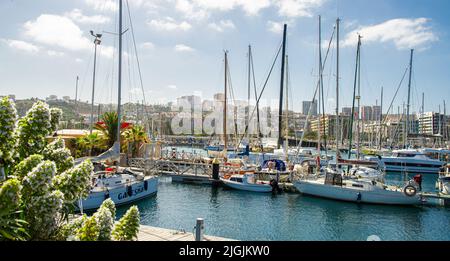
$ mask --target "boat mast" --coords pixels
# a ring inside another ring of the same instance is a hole
[[[118,53],[119,51],[118,58],[118,95],[117,114],[118,118],[117,131],[117,136],[116,141],[117,151],[120,156],[120,141],[121,119],[121,101],[122,69],[122,38],[123,34],[122,29],[122,0],[119,0],[119,36]],[[120,163],[120,159],[117,163],[118,167]]]
[[[336,61],[337,59],[336,66],[336,128],[335,132],[336,140],[336,165],[338,169],[339,167],[337,158],[339,157],[339,140],[340,142],[339,135],[340,130],[339,125],[339,26],[340,20],[341,19],[337,18],[336,23],[337,36],[336,41]]]
[[[321,145],[320,147],[321,141],[321,112],[320,114],[321,106],[321,95],[323,90],[322,89],[323,85],[322,84],[322,62],[321,43],[321,17],[319,14],[318,18],[319,26],[318,30],[319,32],[318,40],[319,56],[319,88],[318,93],[319,91],[318,97],[319,95],[318,102],[319,113],[318,115],[319,119],[318,120],[318,142],[317,147],[319,155],[320,157],[321,151]],[[323,101],[322,104],[323,106]],[[325,136],[325,131],[324,134]]]
[[[379,127],[379,142],[378,146],[379,150],[381,150],[382,144],[382,131],[383,113],[383,87],[381,87],[381,95],[380,110]]]
[[[251,92],[250,94],[251,78],[251,55],[250,57],[251,49],[251,45],[248,45],[248,80],[247,85],[248,83],[247,104],[247,125],[246,123],[247,129],[247,137],[249,145],[250,143],[250,135],[248,130],[250,123],[250,100]]]
[[[90,134],[92,134],[94,117],[94,98],[95,90],[96,70],[96,63],[97,51],[97,47],[101,42],[100,37],[101,39],[101,34],[94,34],[93,31],[90,31],[91,35],[95,37],[94,42],[94,54],[93,73],[92,92],[91,102],[91,106],[90,125]]]
[[[282,126],[283,106],[283,95],[284,83],[285,57],[286,53],[285,52],[286,46],[286,42],[287,24],[284,24],[282,50],[281,72],[280,87],[279,106],[278,125],[279,138],[278,139],[278,148],[279,150],[283,140],[282,137]]]
[[[361,37],[359,34],[358,37],[357,50],[355,68],[353,93],[352,106],[350,119],[350,123],[349,127],[350,127],[348,139],[349,139],[349,145],[348,152],[349,150],[348,159],[352,158],[351,157],[352,144],[353,136],[353,126],[355,114],[355,100],[358,99],[358,119],[357,117],[358,122],[357,126],[358,140],[357,139],[358,145],[358,153],[359,151],[359,117],[360,103],[359,83],[358,79],[359,73],[359,63],[360,53]],[[357,85],[358,83],[358,95],[356,95],[356,91]],[[359,158],[359,155],[357,155],[357,158]]]
[[[288,55],[286,55],[286,92],[285,111],[285,116],[286,114],[285,121],[285,140],[284,138],[285,146],[284,150],[285,154],[285,160],[288,161],[288,144],[289,146],[288,139],[288,126],[289,112],[288,101],[289,93],[288,95],[289,87],[289,83],[288,85],[289,77],[289,72]]]
[[[407,102],[406,121],[406,131],[404,137],[404,146],[406,146],[408,142],[408,136],[410,129],[410,101],[411,85],[412,71],[413,59],[413,55],[414,49],[411,49],[410,59],[409,74],[408,93]]]
[[[361,127],[361,105],[360,107],[361,92],[361,83],[360,79],[361,73],[361,35],[358,35],[358,59],[357,63],[358,77],[358,95],[356,96],[358,109],[357,107],[358,112],[357,123],[357,159],[361,158],[360,157],[360,148],[361,148],[360,144],[362,139],[361,138],[361,128],[362,126],[362,129],[364,135],[364,121],[362,125]]]
[[[224,143],[224,150],[226,153],[227,149],[227,84],[228,64],[227,55],[228,51],[224,51],[224,64],[225,62],[224,69],[225,67],[224,74],[224,100],[223,115],[224,113],[223,123]]]

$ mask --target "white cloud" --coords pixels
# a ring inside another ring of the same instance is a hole
[[[178,23],[172,18],[171,17],[167,17],[164,19],[157,20],[155,19],[147,22],[147,23],[150,27],[156,30],[167,31],[176,31],[174,30],[187,31],[189,30],[193,27],[189,23],[185,21]]]
[[[42,14],[34,21],[29,21],[24,24],[25,35],[37,42],[45,44],[57,46],[71,50],[81,50],[89,48],[92,46],[91,42],[87,38],[83,37],[83,33],[78,26],[73,23],[69,18],[56,15]]]
[[[82,11],[79,9],[74,9],[70,12],[65,13],[65,17],[66,16],[79,23],[84,24],[105,24],[110,22],[111,20],[109,17],[101,15],[97,15],[89,16],[83,15]]]
[[[222,32],[227,29],[231,29],[229,30],[235,29],[235,27],[234,23],[230,20],[222,20],[218,23],[212,23],[208,24],[208,26],[209,28],[218,32]]]
[[[243,1],[238,1],[240,5],[247,15],[257,15],[261,9],[263,9],[269,7],[271,3],[270,2],[269,0],[241,0]]]
[[[115,11],[118,9],[118,5],[117,2],[119,1],[111,0],[84,0],[86,4],[87,5],[95,10],[100,11]]]
[[[6,43],[9,47],[14,49],[17,50],[24,51],[30,53],[35,53],[39,52],[40,48],[39,47],[35,45],[24,41],[8,39],[1,39],[2,42]]]
[[[176,10],[184,14],[185,17],[189,19],[200,20],[204,19],[210,16],[210,12],[217,11],[225,12],[240,8],[248,15],[252,16],[257,15],[259,11],[270,6],[271,4],[270,0],[177,0],[176,5]]]
[[[267,30],[274,33],[279,34],[283,33],[283,27],[284,23],[282,22],[276,22],[269,20],[267,23]]]
[[[34,21],[29,21],[24,24],[24,35],[36,42],[65,49],[72,51],[91,51],[93,47],[93,42],[83,35],[83,31],[69,18],[62,16],[46,14],[42,14]],[[101,50],[100,54],[109,58],[113,56],[114,48],[109,46],[100,45]]]
[[[52,50],[48,50],[47,53],[49,56],[60,57],[64,56],[65,54],[66,53]]]
[[[196,8],[193,3],[187,0],[177,0],[176,5],[175,7],[177,11],[183,13],[186,18],[196,20],[202,20],[208,17],[209,15],[206,10]]]
[[[191,52],[195,50],[193,48],[183,44],[177,44],[174,49],[176,50],[174,51],[181,52]]]
[[[177,89],[177,86],[173,84],[169,85],[168,84],[167,88],[170,89],[174,90]]]
[[[382,43],[393,42],[397,49],[423,48],[427,48],[429,44],[438,40],[438,38],[433,31],[431,27],[427,25],[430,20],[426,18],[406,19],[398,18],[400,19],[392,19],[379,24],[367,26],[362,26],[354,30],[347,34],[342,43],[342,46],[355,46],[357,42],[357,36],[359,32],[363,38],[363,43],[369,43],[378,42]]]
[[[278,11],[279,15],[287,17],[309,17],[313,16],[313,12],[312,10],[319,7],[323,5],[326,0],[280,0],[275,3],[275,5],[279,8]]]
[[[155,47],[153,43],[149,42],[145,42],[141,44],[141,46],[140,44],[141,48],[146,49],[154,49],[154,47]]]
[[[79,58],[77,58],[76,57],[75,62],[79,63],[83,62],[83,59]]]

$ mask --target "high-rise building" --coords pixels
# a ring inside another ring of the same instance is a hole
[[[418,131],[420,134],[427,135],[443,135],[445,131],[446,120],[445,119],[445,115],[443,114],[432,112],[427,112],[418,115]]]
[[[311,111],[310,114],[313,116],[317,116],[318,109],[318,105],[317,100],[312,101],[314,102],[308,101],[303,101],[302,104],[302,113],[307,116],[311,107]]]
[[[372,106],[372,120],[375,121],[379,121],[381,118],[381,114],[382,114],[381,110],[381,106],[375,105],[377,106]]]
[[[369,121],[373,120],[373,113],[372,106],[362,106],[361,109],[361,120],[365,121]]]
[[[217,101],[224,101],[225,97],[224,93],[217,93],[215,94],[214,95],[214,100]]]

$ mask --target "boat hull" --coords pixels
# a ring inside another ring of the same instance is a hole
[[[146,179],[135,183],[131,185],[131,189],[128,189],[128,187],[121,187],[113,188],[108,191],[95,191],[91,192],[87,199],[81,201],[82,206],[83,210],[94,210],[100,207],[104,200],[110,198],[115,204],[117,206],[128,204],[141,199],[148,197],[157,193],[158,177],[152,177],[150,178],[146,177]],[[144,181],[147,181],[147,189],[145,189]],[[131,190],[131,195],[129,194],[129,190]]]
[[[298,181],[294,182],[294,185],[300,193],[313,196],[325,198],[342,201],[373,204],[394,205],[415,205],[420,203],[420,197],[417,195],[410,197],[405,195],[401,192],[397,191],[379,190],[366,190],[330,185],[322,184],[311,181],[305,180],[303,181]]]
[[[272,191],[272,187],[268,184],[245,184],[243,183],[230,181],[225,179],[221,179],[224,185],[230,188],[238,190],[254,192],[267,193],[273,192]]]
[[[405,172],[427,174],[438,174],[440,170],[444,163],[439,161],[433,160],[428,160],[409,158],[383,157],[381,160],[376,157],[369,157],[370,160],[377,161],[381,161],[385,166],[386,171],[391,172]]]

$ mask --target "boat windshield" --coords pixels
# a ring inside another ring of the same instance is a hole
[[[393,156],[396,157],[407,157],[411,158],[416,156],[418,154],[414,154],[408,153],[401,152],[397,153],[394,153]]]
[[[244,180],[240,177],[231,177],[230,180],[231,181],[239,182],[242,183],[243,181]]]

